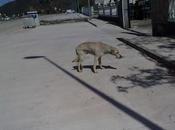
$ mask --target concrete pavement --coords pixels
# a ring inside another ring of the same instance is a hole
[[[20,19],[16,19],[18,20],[6,21],[1,21],[0,24],[0,35],[7,35],[17,33],[21,31],[23,31],[23,21]]]
[[[175,68],[175,62],[174,57],[175,59],[175,53],[174,48],[175,42],[174,42],[175,40],[171,38],[161,37],[152,37],[144,36],[140,37],[132,39],[118,38],[118,39],[124,43],[136,49],[157,61],[161,65],[167,67],[170,71],[174,72]]]
[[[85,22],[60,24],[59,25],[41,26],[34,29],[26,30],[14,34],[4,35],[0,35],[0,61],[1,59],[0,71],[0,128],[4,130],[53,130],[57,129],[62,130],[115,130],[174,130],[175,126],[175,101],[174,89],[175,81],[174,76],[168,73],[166,69],[159,66],[148,58],[144,56],[134,49],[127,46],[115,38],[117,37],[134,38],[135,36],[126,33],[122,33],[124,30],[116,26],[114,26],[99,20],[93,20],[99,24],[97,28]],[[124,58],[119,60],[110,55],[104,56],[102,62],[108,68],[103,70],[98,70],[100,73],[94,74],[89,67],[93,62],[93,57],[87,56],[83,64],[87,66],[82,73],[78,73],[74,68],[75,64],[71,63],[72,59],[75,57],[74,48],[83,41],[102,41],[119,48]],[[46,56],[36,59],[23,59],[30,56]],[[125,91],[120,92],[123,88]]]
[[[42,25],[57,24],[68,22],[70,23],[71,22],[75,22],[88,21],[89,16],[88,18],[87,16],[77,13],[71,13],[67,14],[60,14],[46,15],[40,16],[40,24]]]
[[[150,19],[145,19],[143,20],[131,20],[131,26],[130,30],[131,30],[144,33],[145,34],[151,36],[152,34],[152,20]]]
[[[113,31],[114,36],[116,34],[116,38],[124,43],[129,46],[130,46],[151,58],[157,61],[161,65],[166,67],[172,71],[174,71],[175,67],[175,51],[174,49],[175,45],[175,41],[173,37],[152,37],[150,34],[151,32],[144,28],[138,28],[143,30],[143,31],[135,29],[137,31],[131,30],[133,29],[129,30],[118,29],[121,30],[117,32],[133,35],[133,37],[127,36],[127,37],[120,35],[114,32]],[[103,21],[101,25],[99,23],[99,26],[103,28],[102,26],[106,25],[108,24]],[[97,20],[94,19],[94,23],[98,24]],[[110,31],[115,30],[111,28],[110,28]],[[151,21],[148,21],[148,25],[150,22]],[[109,26],[108,29],[105,29],[109,31]],[[150,28],[147,29],[150,30]],[[93,20],[92,21],[93,23]]]

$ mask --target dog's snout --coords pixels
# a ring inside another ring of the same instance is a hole
[[[118,54],[117,53],[116,58],[120,58],[119,59],[123,57],[122,55]]]

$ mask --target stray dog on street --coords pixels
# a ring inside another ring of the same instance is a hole
[[[110,54],[116,56],[116,58],[120,58],[123,57],[119,54],[119,50],[116,48],[101,42],[84,42],[82,43],[75,48],[76,56],[78,57],[71,62],[77,62],[78,64],[78,72],[82,72],[83,68],[82,64],[83,60],[84,53],[85,54],[90,54],[94,55],[94,60],[93,69],[94,73],[97,73],[96,67],[98,63],[100,68],[100,69],[104,69],[103,68],[101,60],[102,56],[106,54]]]

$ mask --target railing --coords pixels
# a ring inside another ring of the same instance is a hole
[[[110,3],[107,5],[102,5],[98,6],[98,15],[101,16],[113,16],[118,17],[119,16],[118,7],[118,3]]]

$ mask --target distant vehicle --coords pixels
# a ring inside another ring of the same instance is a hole
[[[66,9],[66,14],[75,13],[75,11],[70,9],[68,9],[67,11]]]
[[[1,19],[5,20],[3,21],[9,21],[11,19],[7,16]]]
[[[26,13],[27,14],[23,16],[23,18],[24,20],[23,19],[24,28],[33,28],[40,25],[40,22],[39,17],[37,11],[30,11]]]

